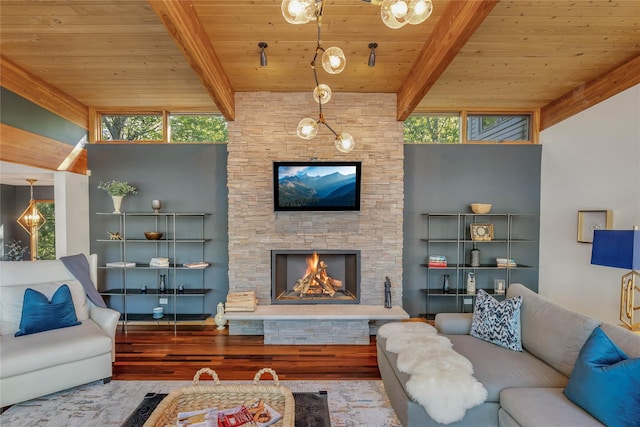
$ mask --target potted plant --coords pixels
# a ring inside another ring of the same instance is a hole
[[[28,247],[22,245],[21,240],[12,239],[7,246],[9,250],[6,255],[9,261],[19,261],[23,260],[24,256],[28,251]]]
[[[114,180],[106,182],[99,182],[98,188],[106,191],[112,198],[114,205],[114,213],[118,214],[121,213],[120,209],[123,197],[129,194],[137,194],[137,188],[129,184],[125,181],[118,181]]]

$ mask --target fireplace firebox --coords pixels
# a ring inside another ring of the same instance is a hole
[[[360,250],[271,250],[272,289],[271,296],[272,304],[360,304]]]

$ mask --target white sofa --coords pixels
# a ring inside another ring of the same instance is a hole
[[[112,373],[112,363],[115,359],[115,333],[119,316],[117,311],[96,306],[88,299],[81,284],[59,260],[41,261],[0,261],[0,316],[1,324],[0,347],[0,408],[97,380],[110,381]],[[57,288],[66,283],[70,289],[79,325],[22,336],[14,336],[20,325],[24,292],[28,288],[35,289],[50,298]],[[97,257],[93,254],[89,259],[92,281],[96,283]]]

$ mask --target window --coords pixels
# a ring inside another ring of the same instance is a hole
[[[467,117],[467,141],[527,141],[531,140],[530,131],[530,115],[518,114],[520,115],[499,115],[469,114]]]
[[[457,114],[430,114],[428,115],[420,115],[410,116],[404,123],[404,141],[407,143],[460,143],[460,116]]]
[[[225,143],[228,139],[227,121],[220,115],[209,113],[186,113],[162,111],[113,111],[105,111],[99,112],[91,110],[91,123],[95,124],[90,133],[91,142],[98,143],[120,143],[124,142],[137,143]]]
[[[36,200],[37,208],[45,218],[46,220],[45,224],[38,230],[37,235],[36,259],[41,260],[52,260],[56,259],[55,236],[55,203],[51,200]]]
[[[158,114],[147,114],[133,115],[116,114],[112,115],[101,115],[101,140],[106,141],[162,141],[163,137],[163,122],[162,115]]]
[[[173,114],[169,116],[169,132],[170,134],[169,141],[173,143],[188,142],[194,143],[197,142],[201,143],[212,142],[224,142],[228,141],[227,122],[221,115],[205,114],[200,114],[196,115],[190,114]]]
[[[537,123],[539,112],[496,113],[490,112],[484,113],[473,113],[465,111],[459,112],[418,114],[410,116],[404,123],[404,143],[535,143],[537,142],[538,134]]]

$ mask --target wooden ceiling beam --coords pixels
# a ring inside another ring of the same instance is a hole
[[[9,60],[4,56],[0,55],[0,85],[22,97],[59,116],[79,126],[84,129],[88,129],[89,116],[88,113],[88,107],[69,95],[39,78],[31,74]]]
[[[468,0],[466,1],[450,1],[435,26],[429,38],[422,48],[416,61],[398,91],[397,112],[397,120],[402,121],[407,118],[425,96],[484,20],[499,1],[495,0]]]
[[[183,53],[190,65],[225,118],[231,121],[235,119],[235,110],[234,91],[217,55],[191,1],[159,0],[147,0],[163,23],[169,33]]]
[[[542,107],[540,121],[540,130],[543,130],[595,105],[623,91],[640,83],[640,55],[605,74],[581,85],[573,90]]]
[[[0,153],[0,160],[49,170],[56,171],[60,165],[67,157],[73,148],[71,145],[4,124],[0,123],[1,146]],[[69,167],[64,171],[82,174],[86,174],[87,168],[87,158],[86,149],[83,149],[81,153]]]

